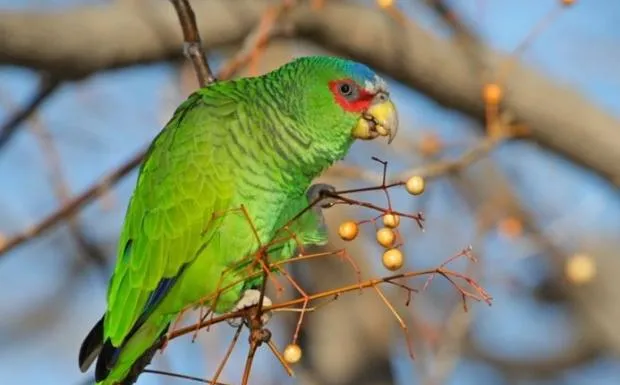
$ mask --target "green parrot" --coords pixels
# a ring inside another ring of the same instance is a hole
[[[247,263],[260,246],[287,235],[280,230],[325,189],[334,189],[327,185],[311,185],[312,181],[334,162],[343,158],[356,139],[369,140],[383,136],[392,141],[398,129],[397,113],[384,80],[363,64],[335,57],[313,56],[299,58],[265,75],[220,82],[198,90],[179,106],[170,120],[153,141],[140,168],[135,188],[128,207],[118,246],[117,262],[108,287],[106,312],[84,340],[79,352],[79,367],[84,373],[96,359],[95,377],[98,385],[132,384],[157,350],[152,347],[165,333],[181,311],[192,305],[202,305],[219,314],[258,304],[260,278],[251,277]],[[269,252],[270,262],[293,257],[297,244],[326,244],[327,238],[320,209],[307,211],[287,227],[297,236]],[[225,287],[214,302],[200,303],[202,299],[212,296]]]

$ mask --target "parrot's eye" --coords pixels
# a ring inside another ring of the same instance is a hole
[[[340,94],[350,101],[356,100],[358,97],[358,88],[348,82],[343,82],[345,83],[340,84],[339,89]]]
[[[348,112],[352,112],[359,113],[367,109],[374,96],[374,94],[369,93],[366,89],[361,87],[356,81],[348,78],[344,79],[340,79],[329,82],[329,89],[333,95],[338,105]]]

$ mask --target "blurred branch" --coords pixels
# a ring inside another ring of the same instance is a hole
[[[63,171],[60,157],[51,135],[39,118],[36,112],[31,115],[31,126],[38,140],[40,147],[45,159],[45,163],[49,170],[50,174],[50,181],[57,199],[61,205],[65,205],[70,199],[69,191]],[[70,216],[66,218],[70,232],[80,251],[84,253],[86,257],[99,266],[105,266],[105,258],[99,249],[87,239],[80,226],[79,219],[75,216]]]
[[[20,245],[40,235],[64,219],[69,217],[78,211],[85,205],[98,197],[127,174],[140,164],[146,151],[141,151],[117,169],[105,176],[83,193],[69,201],[56,211],[37,224],[21,233],[14,236],[6,241],[0,248],[0,256]]]
[[[468,56],[454,44],[432,35],[413,23],[409,23],[402,27],[396,27],[385,18],[371,10],[360,7],[354,10],[351,4],[334,4],[327,2],[323,11],[314,18],[310,15],[298,15],[295,19],[297,33],[342,54],[367,63],[397,80],[414,87],[445,106],[462,111],[480,120],[484,120],[485,104],[481,98],[482,82],[478,77],[471,76],[471,70],[462,64],[468,62]],[[514,114],[514,120],[523,124],[530,130],[532,139],[607,177],[613,183],[620,186],[620,153],[618,149],[620,141],[620,123],[612,116],[569,88],[560,86],[523,65],[515,64],[509,77],[505,82],[506,96],[503,106]],[[486,63],[499,62],[503,57],[485,48],[481,59]],[[352,25],[345,25],[339,21],[354,14],[359,22]]]
[[[282,33],[282,29],[279,23],[281,19],[296,3],[288,0],[278,5],[271,8],[267,9],[255,27],[245,38],[240,48],[224,66],[220,70],[220,78],[230,78],[236,75],[238,70],[249,63],[258,56],[258,53],[265,48],[270,39]],[[279,66],[271,66],[271,68],[277,68]],[[281,65],[285,63],[278,63]],[[247,75],[253,75],[252,73]]]
[[[300,343],[306,358],[295,369],[299,385],[319,384],[324,385],[384,385],[395,384],[394,374],[390,362],[390,348],[395,339],[386,331],[392,330],[393,320],[390,313],[383,311],[385,306],[376,295],[352,295],[339,298],[337,306],[328,306],[308,318],[300,336]],[[292,264],[292,270],[294,275],[308,292],[319,292],[335,286],[342,286],[351,281],[352,272],[350,266],[335,258],[330,258],[303,265]],[[373,272],[372,260],[375,256],[371,239],[361,239],[357,242],[346,242],[341,240],[336,231],[339,225],[355,215],[356,209],[339,207],[324,211],[330,243],[319,250],[331,250],[346,247],[347,252],[355,256],[356,263],[362,276],[372,276]],[[321,177],[321,182],[337,186],[342,185],[344,181],[330,173]],[[363,315],[351,322],[351,314]],[[377,184],[381,183],[381,174],[378,179],[370,183]],[[380,329],[387,333],[376,333]]]
[[[497,138],[484,137],[480,142],[455,160],[436,160],[426,165],[407,171],[391,179],[402,180],[412,175],[424,175],[428,180],[445,175],[454,176],[452,182],[463,197],[472,211],[478,214],[479,237],[495,228],[498,220],[507,216],[518,218],[522,223],[527,235],[548,255],[556,266],[561,269],[565,260],[565,252],[546,236],[531,213],[524,208],[509,183],[502,177],[502,173],[492,162],[485,158],[502,140]],[[470,314],[464,315],[456,311],[450,319],[453,323],[454,333],[448,333],[440,348],[445,360],[463,349],[466,355],[485,360],[503,370],[512,374],[526,373],[530,376],[537,377],[550,375],[560,370],[589,361],[601,354],[606,346],[615,348],[615,339],[605,334],[616,329],[607,327],[613,320],[607,322],[608,317],[597,317],[607,297],[591,290],[584,294],[584,289],[572,286],[560,277],[554,281],[555,288],[571,298],[572,308],[578,319],[575,335],[579,335],[574,344],[557,356],[529,361],[520,361],[509,358],[504,359],[487,353],[477,346],[467,331]],[[329,175],[377,182],[382,176],[365,170],[338,164],[330,170]],[[433,383],[446,376],[451,367],[447,359],[428,380]],[[601,271],[616,271],[614,258],[598,261]],[[601,278],[597,281],[603,293],[613,290],[605,285],[613,285],[613,281],[605,280]],[[477,161],[481,163],[474,169],[468,167]]]
[[[498,220],[510,216],[518,219],[523,225],[525,237],[529,237],[551,260],[556,265],[562,266],[565,259],[565,252],[546,236],[530,211],[524,208],[514,190],[499,168],[490,159],[482,159],[477,169],[468,169],[466,173],[459,173],[454,182],[472,210],[479,213],[479,225],[482,233],[495,228]],[[587,297],[587,301],[573,301],[571,309],[578,319],[573,333],[576,337],[572,345],[562,350],[558,355],[544,359],[518,361],[513,358],[504,358],[489,354],[477,346],[470,333],[463,335],[462,341],[464,354],[483,360],[514,376],[542,377],[554,374],[571,366],[579,365],[592,359],[603,351],[605,345],[599,336],[603,326],[595,322],[595,314],[600,313],[593,308],[601,296],[591,293]],[[565,292],[580,293],[579,288],[572,287],[565,281],[561,279],[555,282],[557,288]],[[493,209],[487,209],[490,205]]]
[[[537,376],[545,376],[566,368],[592,360],[601,354],[605,345],[618,352],[617,339],[613,338],[615,333],[615,327],[609,327],[609,319],[615,319],[612,308],[603,300],[594,301],[590,298],[601,298],[600,293],[613,290],[613,281],[598,279],[596,283],[597,288],[590,287],[587,293],[569,284],[560,272],[564,267],[566,253],[549,238],[540,227],[531,213],[523,207],[509,184],[500,176],[502,171],[486,160],[482,164],[488,169],[482,178],[494,189],[501,191],[501,203],[509,214],[514,215],[522,222],[527,234],[551,259],[556,270],[555,275],[547,281],[553,292],[565,299],[569,299],[577,319],[580,338],[568,349],[561,354],[546,360],[539,360],[535,363],[501,359],[496,357],[489,359],[490,355],[480,355],[503,370],[515,373],[526,371]],[[470,59],[475,65],[482,65],[479,55],[483,53],[482,46],[476,34],[458,19],[443,0],[424,0],[452,29],[465,44],[465,49],[469,51]],[[484,191],[484,184],[470,180],[471,172],[466,176],[461,173],[457,174],[455,181],[461,193],[467,200],[471,209],[484,208],[481,203],[489,200]],[[527,44],[560,13],[561,7],[555,9],[541,21],[515,51],[515,55],[508,60],[514,63]],[[488,231],[498,218],[497,212],[501,213],[501,207],[496,207],[495,218],[480,218],[482,226]],[[603,271],[608,272],[618,271],[616,263],[599,258],[599,265],[604,263]],[[603,309],[611,313],[600,316]],[[494,176],[493,183],[489,183],[489,176]],[[506,109],[503,115],[514,113]],[[471,349],[479,353],[478,348]],[[470,347],[473,343],[468,340]],[[620,185],[616,179],[615,184]]]
[[[410,169],[389,178],[389,183],[397,183],[402,182],[413,176],[421,176],[428,180],[430,180],[441,177],[461,171],[488,155],[502,143],[510,137],[508,136],[498,136],[492,137],[486,136],[456,159],[439,159],[428,163],[421,166]],[[329,169],[328,174],[333,177],[340,177],[350,179],[357,179],[367,181],[371,183],[380,183],[382,177],[379,173],[361,168],[347,165],[341,163],[337,163]]]
[[[415,175],[421,176],[427,179],[432,179],[461,171],[468,167],[477,161],[488,155],[496,148],[508,138],[508,136],[499,135],[495,136],[486,136],[480,140],[477,144],[456,159],[452,160],[451,159],[437,160],[422,166],[408,170],[400,174],[393,178],[394,181],[405,181],[409,178]]]
[[[545,359],[537,358],[528,360],[526,359],[519,360],[512,357],[503,358],[497,355],[486,351],[477,346],[475,342],[471,341],[471,335],[467,335],[465,340],[467,347],[466,356],[476,359],[482,360],[514,378],[541,378],[555,376],[562,371],[576,368],[601,356],[604,352],[600,345],[593,343],[592,339],[587,339],[577,342],[572,346],[563,349],[559,355]]]
[[[479,188],[472,186],[467,176],[468,167],[478,160],[489,161],[486,157],[505,139],[518,132],[518,128],[504,125],[506,115],[497,117],[499,121],[487,122],[488,125],[496,125],[499,129],[493,131],[503,135],[494,137],[488,136],[481,139],[479,143],[463,154],[457,161],[453,162],[454,166],[440,159],[440,152],[424,152],[422,143],[417,147],[419,154],[436,166],[430,169],[441,172],[433,175],[437,176],[447,172],[443,170],[450,170],[447,174],[449,183],[466,204],[472,216],[477,219],[475,240],[472,244],[474,250],[483,251],[485,239],[489,231],[493,229],[494,222],[483,219],[485,212],[477,200],[476,192]],[[439,385],[447,382],[461,358],[465,339],[469,332],[474,319],[475,308],[464,312],[460,303],[455,303],[449,310],[437,331],[437,337],[435,343],[436,348],[429,352],[433,364],[428,366],[425,376],[421,378],[421,383],[427,385]],[[480,282],[484,277],[484,270],[481,264],[468,262],[464,273]],[[476,252],[477,256],[481,261],[483,257],[482,252]],[[408,175],[416,175],[416,170],[404,173]],[[440,144],[439,149],[444,146]],[[502,209],[498,207],[498,211]]]
[[[64,269],[60,276],[54,271],[55,280],[43,285],[45,289],[39,294],[30,297],[27,306],[23,307],[24,311],[18,313],[11,309],[11,311],[3,312],[2,323],[3,332],[0,336],[0,344],[3,350],[17,349],[27,344],[38,344],[42,339],[50,337],[49,329],[65,325],[67,314],[75,303],[75,293],[83,289],[80,277],[87,272],[84,259],[71,258],[61,265]],[[17,279],[11,288],[15,292],[22,292],[33,289],[26,278],[26,282]],[[48,242],[47,247],[54,247],[53,242]],[[58,250],[61,254],[64,249]]]
[[[467,312],[463,311],[461,303],[453,305],[438,333],[437,349],[432,354],[432,365],[428,365],[427,372],[421,382],[422,385],[439,385],[446,384],[453,373],[456,366],[462,358],[463,340],[468,333],[473,322],[474,317],[471,310]]]
[[[447,4],[445,0],[422,0],[431,9],[449,26],[453,29],[456,34],[466,38],[466,39],[477,40],[476,36],[467,25],[461,21],[459,17],[451,10],[449,5]]]
[[[40,235],[61,221],[74,215],[84,205],[103,194],[109,187],[117,182],[141,163],[146,153],[147,148],[137,154],[117,169],[102,178],[84,193],[67,202],[58,210],[34,226],[2,243],[0,247],[0,256],[18,246]],[[246,47],[225,64],[220,74],[221,79],[225,79],[249,62],[251,58],[251,53],[267,42],[269,36],[263,39],[253,39],[252,43],[248,42]],[[207,85],[215,81],[205,57],[204,68],[199,59],[191,59],[201,84]],[[191,17],[186,14],[191,12],[191,6],[189,9],[181,8],[181,12],[186,13],[178,15],[182,24],[185,17]],[[195,36],[188,32],[190,40],[200,39],[196,30]],[[86,251],[95,251],[88,248],[88,243],[80,242],[80,246],[84,247]],[[190,28],[183,24],[183,29]],[[187,7],[186,3],[180,7]],[[79,242],[81,238],[77,238]]]
[[[169,59],[179,55],[178,42],[181,37],[176,16],[166,4],[155,3],[146,8],[116,2],[111,5],[85,7],[58,13],[16,12],[0,14],[0,36],[8,37],[0,40],[0,63],[25,66],[49,72],[65,78],[87,76],[98,71]],[[462,64],[469,61],[468,55],[451,42],[432,35],[412,22],[402,26],[395,25],[389,17],[371,8],[352,3],[326,2],[319,11],[311,9],[310,5],[300,4],[284,17],[283,22],[288,24],[297,36],[311,40],[341,54],[364,62],[402,82],[419,90],[444,105],[483,120],[485,108],[481,95],[482,82]],[[516,63],[506,84],[505,107],[515,114],[516,119],[528,126],[534,140],[595,171],[620,187],[619,123],[615,118],[569,88],[557,84],[529,68]],[[198,26],[203,33],[205,47],[211,48],[240,43],[251,31],[269,6],[280,2],[249,0],[230,1],[211,0],[195,3]],[[485,48],[480,55],[483,63],[500,62],[504,57]],[[64,42],[62,46],[39,44],[48,39]],[[352,25],[340,22],[353,16],[358,22]],[[127,30],[132,31],[132,39],[126,39]]]
[[[69,192],[62,168],[60,157],[51,135],[41,120],[36,107],[29,111],[29,116],[23,118],[30,123],[30,126],[37,140],[44,158],[45,165],[49,170],[50,181],[57,199],[61,205],[66,203],[69,199]],[[80,227],[78,220],[73,217],[68,217],[67,220],[69,226],[69,230],[80,251],[99,266],[103,266],[105,262],[104,257],[98,248],[87,239]],[[2,102],[8,110],[14,109],[13,101],[9,99],[7,95],[0,95]],[[45,75],[40,78],[41,87],[45,88],[44,84],[49,84],[50,80]]]
[[[54,93],[60,84],[60,82],[55,78],[47,75],[43,75],[40,80],[39,85],[37,90],[28,103],[14,113],[0,128],[0,148],[7,144],[13,135],[28,118]]]
[[[423,0],[426,5],[436,13],[443,22],[452,29],[456,37],[457,42],[461,43],[463,48],[470,58],[469,62],[473,65],[475,70],[480,71],[484,70],[481,55],[484,48],[483,44],[477,35],[450,7],[445,0]]]

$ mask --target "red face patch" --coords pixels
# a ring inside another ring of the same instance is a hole
[[[329,87],[337,103],[347,112],[356,112],[360,113],[367,109],[374,96],[354,81],[351,79],[341,79],[329,82]]]

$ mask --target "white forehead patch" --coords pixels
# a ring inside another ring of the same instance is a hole
[[[365,82],[364,87],[366,91],[372,94],[375,94],[379,92],[386,92],[387,90],[387,85],[385,81],[380,77],[376,74],[375,77],[374,82],[366,81]]]

